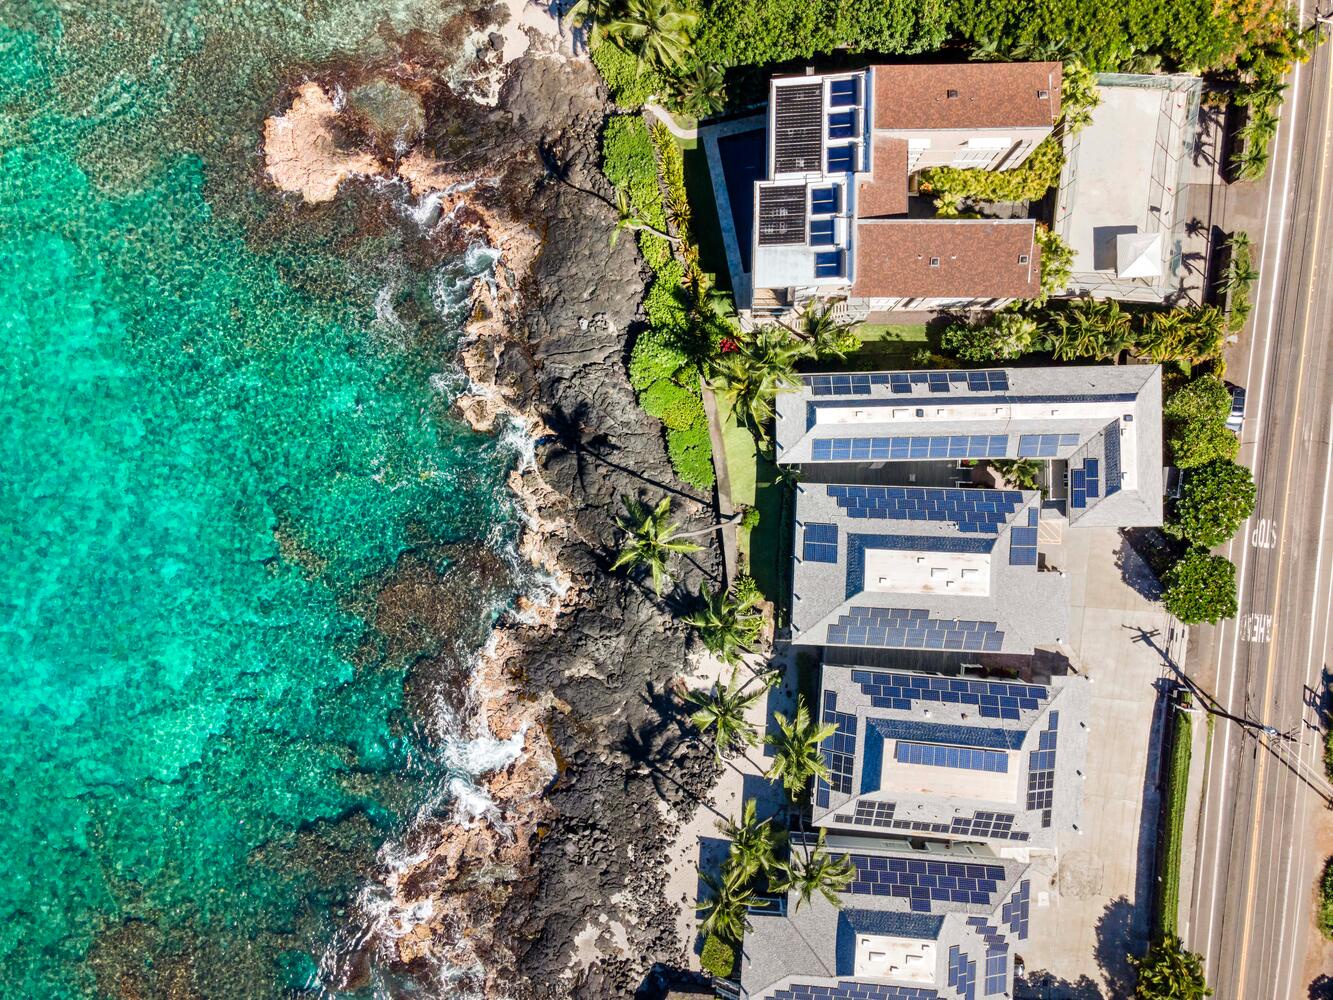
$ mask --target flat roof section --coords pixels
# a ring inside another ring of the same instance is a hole
[[[1060,115],[1061,69],[1060,62],[996,63],[971,62],[954,64],[872,65],[874,84],[874,128],[886,130],[997,129],[1020,127],[1051,127]]]
[[[1098,91],[1102,102],[1092,111],[1092,123],[1066,141],[1054,228],[1075,254],[1068,294],[1089,294],[1095,297],[1158,303],[1201,284],[1202,279],[1184,266],[1183,251],[1200,241],[1187,232],[1183,200],[1191,154],[1198,136],[1198,110],[1202,81],[1190,76],[1101,75]],[[1129,255],[1131,241],[1139,252]]]
[[[905,215],[908,210],[908,145],[906,140],[886,137],[877,137],[873,144],[872,176],[861,181],[856,208],[858,218],[864,219]]]

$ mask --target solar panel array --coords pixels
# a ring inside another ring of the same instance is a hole
[[[968,458],[976,459],[1005,457],[1008,447],[1008,435],[969,435],[896,436],[888,437],[842,437],[813,439],[811,443],[813,461],[894,460]]]
[[[964,678],[941,677],[895,672],[852,670],[851,677],[875,707],[906,711],[912,710],[914,700],[974,706],[981,717],[1019,721],[1022,711],[1038,711],[1050,695],[1045,687],[1012,682]]]
[[[1022,880],[1001,908],[1001,919],[1007,926],[1010,932],[1017,936],[1019,940],[1026,940],[1028,933],[1028,926],[1030,907],[1030,881]]]
[[[957,996],[966,1000],[975,1000],[976,972],[976,963],[968,958],[958,946],[950,946],[948,961],[948,985],[957,991]]]
[[[829,113],[827,121],[828,133],[828,139],[837,139],[852,138],[857,135],[857,115],[855,111],[848,110]]]
[[[1105,472],[1105,494],[1110,496],[1119,491],[1122,485],[1120,424],[1118,420],[1103,432],[1103,455],[1106,467]]]
[[[835,986],[806,984],[793,984],[772,994],[772,1000],[938,1000],[938,994],[935,990],[882,984],[875,984],[849,980],[840,982]]]
[[[774,172],[794,172],[817,171],[821,169],[823,113],[823,86],[819,83],[775,87],[773,93],[773,126]]]
[[[983,995],[994,996],[1006,993],[1008,984],[1008,944],[998,928],[988,923],[984,917],[968,917],[967,924],[975,929],[986,945],[984,966]]]
[[[857,715],[837,711],[837,694],[827,690],[823,696],[823,723],[834,724],[839,728],[820,744],[821,752],[830,771],[829,783],[834,791],[850,795],[856,749]]]
[[[1022,492],[1014,491],[921,487],[828,485],[827,492],[849,516],[861,518],[948,522],[955,523],[961,532],[996,534],[1023,501]]]
[[[839,616],[837,623],[827,626],[826,644],[886,648],[932,649],[999,652],[1003,645],[1004,634],[994,622],[930,618],[927,611],[916,609],[854,607],[849,608],[849,614]]]
[[[866,718],[867,741],[872,731],[884,739],[1010,750],[1022,749],[1026,734],[1022,729],[1006,729],[987,726],[939,723],[915,718],[905,719]]]
[[[1058,719],[1059,713],[1053,710],[1048,717],[1047,728],[1039,734],[1039,749],[1029,752],[1028,782],[1026,807],[1028,811],[1042,810],[1041,825],[1045,828],[1050,827],[1055,774]]]
[[[803,527],[803,545],[802,558],[808,562],[837,563],[837,526],[829,523],[806,522]]]
[[[887,858],[853,854],[848,856],[855,870],[849,891],[858,894],[906,898],[914,912],[930,912],[932,902],[949,902],[970,905],[987,905],[991,902],[1005,876],[1004,869],[996,865],[897,858]]]
[[[1038,560],[1037,546],[1038,538],[1039,509],[1034,506],[1028,511],[1027,527],[1014,527],[1010,533],[1010,556],[1009,560],[1011,565],[1036,565]]]
[[[785,185],[781,186],[760,186],[759,191],[758,218],[758,242],[760,246],[806,244],[806,194],[804,185]]]
[[[1081,437],[1077,434],[1023,434],[1019,436],[1018,457],[1045,458],[1056,457],[1059,451],[1077,447]]]
[[[895,818],[896,803],[862,800],[857,802],[853,813],[839,813],[834,817],[837,822],[857,826],[876,827],[959,837],[1024,841],[1030,839],[1027,832],[1013,829],[1017,817],[1013,814],[979,810],[971,817],[955,816],[947,823]]]
[[[831,80],[829,86],[829,104],[834,107],[844,107],[853,106],[857,103],[859,88],[859,78],[854,77],[845,79]]]
[[[925,386],[930,392],[945,392],[961,390],[984,393],[1007,392],[1009,385],[1007,372],[1000,370],[980,371],[813,374],[803,376],[803,381],[813,396],[839,395],[871,395],[874,386],[886,386],[895,394],[911,394],[914,385]],[[829,211],[836,212],[836,203]]]
[[[895,746],[895,760],[899,763],[998,773],[1008,773],[1008,757],[1006,753],[998,751],[912,743],[899,741]]]
[[[1099,461],[1095,458],[1087,458],[1079,469],[1070,469],[1070,497],[1071,506],[1075,508],[1086,508],[1088,498],[1096,499],[1100,494],[1100,480]]]

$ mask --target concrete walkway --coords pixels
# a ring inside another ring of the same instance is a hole
[[[676,137],[683,140],[698,139],[698,128],[684,128],[677,123],[671,113],[657,103],[651,101],[644,104],[644,108],[662,123]]]

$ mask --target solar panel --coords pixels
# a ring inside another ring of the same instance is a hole
[[[954,523],[962,532],[996,534],[1022,501],[1022,494],[1017,491],[920,487],[885,487],[829,485],[826,491],[850,517],[881,520],[936,521]]]
[[[998,773],[1008,773],[1008,755],[1004,752],[898,741],[895,745],[895,759],[899,763]]]
[[[989,996],[1000,995],[1006,993],[1007,983],[1008,957],[1004,950],[994,953],[988,953],[985,959],[984,995]]]
[[[826,630],[826,642],[831,645],[847,645],[880,648],[904,648],[999,652],[1002,648],[1004,635],[993,622],[951,619],[932,619],[924,610],[853,607]]]
[[[851,676],[873,707],[911,712],[917,702],[967,705],[975,708],[979,717],[1019,721],[1023,712],[1035,712],[1043,708],[1049,696],[1047,688],[1022,683],[880,671],[853,670]]]
[[[1105,495],[1109,496],[1119,491],[1122,485],[1120,427],[1119,421],[1115,421],[1103,432],[1103,456],[1105,463]]]
[[[843,438],[823,438],[811,440],[812,461],[877,461],[886,460],[996,458],[1005,456],[1008,449],[1008,435],[952,435]]]
[[[830,771],[829,783],[832,789],[843,794],[850,794],[856,749],[857,719],[856,715],[837,711],[837,692],[827,691],[823,695],[823,723],[836,725],[838,729],[820,744],[821,753]]]
[[[1024,434],[1019,436],[1018,457],[1047,458],[1056,457],[1060,451],[1070,447],[1076,447],[1078,442],[1078,435],[1042,434]]]
[[[776,172],[795,172],[816,171],[821,169],[823,101],[822,83],[786,86],[773,88],[774,168]]]
[[[850,144],[843,145],[829,146],[827,150],[827,173],[841,173],[850,172],[855,169],[855,146]]]
[[[772,994],[772,1000],[938,1000],[938,993],[933,989],[924,989],[884,984],[877,984],[856,980],[838,981],[836,986],[805,984],[794,983]]]
[[[788,186],[760,186],[759,191],[758,218],[758,242],[760,246],[775,245],[798,245],[806,243],[806,208],[805,189],[803,185]]]
[[[1026,807],[1028,811],[1041,811],[1041,824],[1044,829],[1051,825],[1056,759],[1056,749],[1059,712],[1052,711],[1048,719],[1047,728],[1039,734],[1039,749],[1029,752],[1028,780]]]
[[[932,903],[959,903],[967,905],[989,905],[1004,877],[1004,868],[998,865],[958,862],[933,861],[852,854],[848,856],[855,870],[849,891],[855,894],[895,897],[908,900],[911,910],[918,912],[931,912]]]
[[[950,947],[948,961],[948,984],[957,991],[957,996],[971,1000],[975,999],[976,971],[976,964],[956,945]]]
[[[1017,936],[1019,940],[1026,940],[1028,933],[1028,924],[1030,908],[1030,884],[1029,880],[1023,880],[1015,889],[1008,900],[1004,903],[1001,909],[1001,919],[1008,927],[1009,931]]]
[[[831,81],[829,85],[829,104],[834,107],[845,107],[854,106],[857,102],[859,87],[857,78],[849,78]]]
[[[803,559],[810,562],[837,563],[837,525],[822,523],[806,523],[804,527],[803,542]]]

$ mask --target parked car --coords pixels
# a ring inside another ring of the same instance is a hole
[[[1231,409],[1226,421],[1226,426],[1239,437],[1242,431],[1245,412],[1246,396],[1246,388],[1227,383],[1231,396]]]

